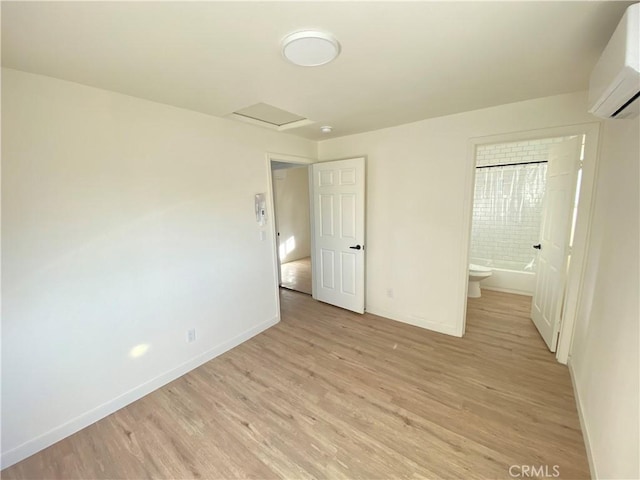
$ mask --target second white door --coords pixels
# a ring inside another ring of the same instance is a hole
[[[312,178],[314,221],[314,269],[315,299],[359,313],[364,313],[365,273],[365,158],[343,160],[319,163],[312,165]]]
[[[534,247],[539,249],[536,285],[532,303],[531,318],[551,352],[556,350],[557,340],[560,325],[562,308],[564,297],[572,216],[580,157],[581,137],[573,137],[551,147],[549,153],[549,159],[544,203],[540,243]]]

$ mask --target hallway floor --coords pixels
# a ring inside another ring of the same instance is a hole
[[[311,260],[310,256],[305,258],[285,263],[281,265],[281,286],[288,289],[312,295],[312,275]]]

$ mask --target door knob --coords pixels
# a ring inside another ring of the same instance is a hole
[[[541,244],[537,244],[532,246],[534,247],[532,248],[536,249],[541,250]]]
[[[360,250],[364,247],[361,247],[361,245],[355,245],[357,246],[352,246],[348,247],[351,249]]]

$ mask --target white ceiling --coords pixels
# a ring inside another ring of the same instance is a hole
[[[56,77],[219,116],[262,102],[315,121],[315,124],[286,131],[313,139],[322,139],[391,126],[432,117],[528,99],[586,89],[591,70],[629,2],[192,2],[2,2],[2,66]],[[279,41],[290,32],[309,28],[330,31],[340,40],[343,50],[336,61],[321,67],[296,67],[281,58]],[[321,124],[335,127],[329,135],[319,133]]]

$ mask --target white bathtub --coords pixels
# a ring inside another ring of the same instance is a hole
[[[492,268],[492,276],[482,281],[480,285],[482,289],[493,290],[510,293],[532,296],[535,289],[536,276],[535,272],[496,267],[491,260],[479,258],[471,258],[470,263],[486,266]]]

